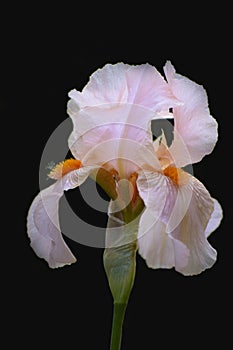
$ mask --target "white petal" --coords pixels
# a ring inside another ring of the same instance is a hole
[[[130,162],[140,166],[147,162],[152,166],[160,167],[158,160],[157,162],[153,151],[151,131],[149,128],[149,122],[152,117],[153,113],[143,107],[127,105],[115,106],[109,109],[105,109],[94,107],[79,111],[75,117],[72,116],[74,127],[69,139],[69,147],[74,155],[78,159],[82,159],[82,163],[86,165],[95,164],[103,164],[110,161],[121,159],[129,160]],[[135,171],[133,168],[131,173]]]
[[[88,83],[81,93],[73,89],[69,94],[69,97],[76,101],[79,108],[83,108],[97,106],[107,107],[107,105],[114,103],[114,104],[125,103],[136,104],[151,109],[155,112],[159,109],[172,107],[177,101],[175,97],[171,93],[166,83],[161,75],[155,68],[148,64],[144,64],[136,66],[132,66],[121,63],[113,65],[109,63],[102,68],[93,73]]]
[[[166,248],[166,252],[170,250],[170,254],[174,257],[170,262],[166,254],[167,266],[174,265],[175,269],[185,275],[189,275],[198,274],[206,269],[211,267],[216,261],[216,252],[207,241],[205,233],[209,220],[211,229],[215,228],[216,221],[213,220],[216,214],[219,223],[219,208],[216,204],[216,213],[212,216],[214,208],[214,202],[205,187],[196,179],[190,175],[185,173],[185,181],[179,184],[175,183],[168,177],[161,174],[150,172],[147,176],[147,180],[140,173],[137,182],[139,193],[143,200],[147,209],[143,215],[140,224],[140,235],[139,239],[142,243],[141,252],[150,266],[159,266],[159,262],[161,258],[159,251],[155,247],[155,251],[149,246],[155,243],[160,250],[159,240],[165,244]],[[172,240],[173,250],[171,250],[172,245],[170,239]],[[146,231],[147,233],[143,236]]]
[[[75,100],[80,108],[84,108],[88,106],[98,106],[111,103],[122,103],[127,101],[128,94],[125,73],[129,66],[123,63],[119,63],[114,65],[110,64],[105,65],[102,69],[99,69],[91,75],[90,80],[81,93],[73,89],[68,96]]]
[[[144,64],[139,66],[133,66],[128,69],[126,73],[127,77],[128,93],[128,102],[131,103],[146,107],[154,111],[159,113],[166,108],[169,109],[169,107],[173,106],[177,101],[171,93],[164,79],[156,69],[156,68],[148,64]]]
[[[68,264],[74,263],[76,260],[64,241],[61,234],[60,229],[58,215],[58,207],[59,201],[63,193],[63,189],[60,185],[61,180],[59,180],[59,184],[57,183],[42,191],[38,195],[34,200],[30,208],[28,215],[28,220],[27,224],[28,230],[28,234],[31,240],[31,246],[39,257],[46,260],[51,268],[59,267]]]
[[[139,193],[140,197],[142,198],[144,202],[146,207],[150,209],[153,213],[155,220],[160,220],[165,206],[168,190],[166,177],[161,174],[162,173],[151,171],[145,171],[143,172],[139,172],[137,182],[137,186]]]
[[[214,203],[214,209],[211,216],[207,226],[205,232],[206,237],[208,237],[211,233],[217,229],[220,224],[221,220],[222,220],[223,214],[222,209],[219,203],[216,199],[213,199]]]
[[[175,163],[170,152],[167,142],[166,137],[163,130],[161,136],[157,137],[157,138],[153,143],[154,150],[157,158],[159,159],[161,166],[163,169],[167,167],[172,164],[172,165]]]
[[[66,175],[62,178],[62,182],[63,190],[67,190],[75,188],[81,185],[88,177],[94,170],[99,169],[99,166],[97,165],[92,165],[94,166],[90,166],[80,167],[79,169],[72,171]]]
[[[59,201],[64,191],[80,185],[85,180],[92,169],[90,168],[85,169],[81,168],[69,173],[49,187],[41,191],[34,200],[29,210],[27,222],[28,235],[31,241],[31,246],[39,257],[45,259],[51,268],[59,267],[73,263],[77,260],[73,255],[63,239],[61,234],[59,222],[58,211]]]
[[[174,119],[173,113],[172,113],[167,110],[162,110],[158,112],[154,115],[153,120],[160,119]],[[175,105],[173,102],[173,106],[182,104],[180,102],[176,102]]]
[[[165,76],[171,89],[173,94],[175,95],[178,100],[182,102],[184,107],[186,103],[188,105],[185,107],[189,110],[193,110],[197,107],[205,108],[207,111],[208,107],[208,101],[206,92],[202,86],[181,75],[176,73],[174,66],[172,65],[170,61],[167,61],[164,67]]]
[[[181,242],[172,238],[166,231],[166,225],[160,221],[156,221],[152,212],[147,208],[142,215],[140,220],[139,229],[138,245],[140,254],[146,261],[148,266],[155,269],[158,268],[170,268],[175,267],[180,268],[186,265],[188,261],[189,252],[186,246]]]
[[[175,167],[180,168],[181,168],[187,165],[195,163],[194,158],[191,156],[193,155],[192,150],[190,153],[190,149],[188,146],[189,140],[187,140],[176,131],[178,130],[174,130],[173,135],[174,133],[174,138],[170,147],[169,148],[170,159],[171,159]]]
[[[168,188],[168,192],[165,207],[162,216],[163,221],[167,224],[166,228],[167,232],[172,233],[170,232],[174,231],[184,218],[187,212],[191,202],[193,194],[193,189],[190,183],[191,181],[191,176],[189,181],[187,185],[181,186],[174,185],[172,181],[168,181],[167,184]]]
[[[177,203],[173,210],[174,216],[176,212],[178,216],[180,211],[182,212],[184,207],[187,210],[180,224],[170,233],[172,237],[180,241],[189,249],[190,255],[188,263],[185,267],[176,270],[185,275],[192,275],[200,273],[214,264],[216,260],[216,252],[206,239],[205,231],[212,214],[214,207],[214,203],[205,187],[196,179],[192,177],[192,180],[186,186],[180,186],[179,191],[183,194],[179,196],[181,200]],[[187,200],[186,196],[190,194],[190,190],[192,191],[192,195],[189,205],[187,209]],[[187,191],[187,186],[190,189]],[[183,199],[183,205],[182,202],[182,197]]]
[[[206,155],[212,152],[217,140],[217,122],[209,113],[207,96],[203,87],[182,76],[175,73],[175,69],[170,62],[167,62],[164,68],[165,74],[172,92],[176,98],[182,102],[182,105],[173,107],[174,122],[174,140],[171,146],[170,151],[176,162],[176,166],[184,166],[190,163],[198,162]]]

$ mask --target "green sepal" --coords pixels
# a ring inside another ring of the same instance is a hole
[[[121,219],[120,212],[114,214],[109,214],[108,226],[106,232],[106,247],[103,258],[104,262],[104,266],[114,301],[114,303],[127,303],[129,298],[134,281],[136,268],[137,235],[138,230],[139,216],[126,225]]]
[[[126,245],[118,247],[112,248],[106,248],[104,254],[104,265],[112,295],[115,303],[122,304],[127,304],[131,291],[134,282],[136,267],[136,255],[137,245],[135,241]]]

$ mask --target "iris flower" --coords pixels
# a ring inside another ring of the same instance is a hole
[[[59,226],[58,209],[59,201],[64,191],[80,186],[94,170],[102,168],[102,176],[107,182],[109,192],[117,192],[117,182],[121,179],[131,179],[133,174],[137,176],[135,193],[143,199],[146,208],[140,220],[138,236],[139,253],[146,259],[148,266],[155,268],[170,268],[174,266],[176,270],[186,275],[199,273],[213,264],[216,259],[216,251],[208,244],[207,237],[219,224],[222,214],[220,204],[210,196],[204,185],[180,168],[189,164],[198,162],[207,154],[211,153],[217,140],[217,123],[209,114],[207,96],[203,87],[176,73],[171,63],[167,62],[164,69],[167,81],[151,65],[130,66],[122,63],[114,65],[109,64],[92,75],[89,82],[82,92],[72,90],[69,94],[68,112],[73,122],[73,130],[69,139],[69,147],[75,158],[59,163],[48,176],[56,180],[54,184],[41,192],[34,200],[28,215],[28,232],[32,246],[38,256],[43,258],[48,262],[50,267],[57,267],[76,262],[75,258],[63,240]],[[165,135],[161,135],[153,144],[150,129],[151,119],[174,118],[174,139],[170,147],[167,146]]]
[[[125,247],[133,241],[132,252],[138,251],[150,268],[173,268],[185,275],[198,274],[213,265],[216,260],[216,252],[206,239],[218,226],[222,218],[222,209],[217,200],[212,198],[206,188],[200,181],[183,169],[185,166],[199,162],[206,155],[211,153],[217,141],[217,122],[210,114],[206,92],[203,87],[176,73],[171,63],[167,62],[164,68],[165,78],[153,67],[148,64],[133,66],[121,63],[113,65],[108,64],[94,73],[81,93],[73,89],[69,94],[68,113],[73,123],[73,130],[67,143],[75,159],[64,160],[53,168],[49,175],[55,182],[49,187],[41,191],[34,200],[29,210],[27,226],[32,247],[38,256],[46,260],[51,268],[55,268],[74,263],[76,259],[64,241],[60,230],[58,212],[60,199],[65,191],[79,186],[91,175],[100,184],[110,196],[109,213],[109,225],[107,235],[113,222],[120,224],[119,234],[121,245],[131,228],[136,231],[135,242],[131,236]],[[119,273],[124,280],[125,271],[122,262],[122,250],[117,250],[110,258],[105,267],[114,299],[120,282]],[[152,120],[165,118],[174,119],[173,141],[168,145],[164,131],[154,142],[151,128]],[[131,274],[130,281],[132,287],[133,271],[129,269]],[[117,266],[115,270],[111,267],[115,261]],[[106,261],[108,258],[108,250],[106,250]]]

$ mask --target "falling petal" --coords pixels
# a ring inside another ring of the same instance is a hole
[[[150,210],[151,209],[146,209],[142,215],[140,222],[139,229],[139,236],[138,240],[139,252],[142,257],[146,260],[148,267],[156,269],[159,268],[170,268],[174,267],[179,268],[183,268],[188,262],[189,255],[189,251],[183,243],[167,234],[165,224],[161,221],[155,220],[154,215]]]
[[[214,203],[214,209],[211,216],[205,231],[206,237],[208,237],[211,233],[217,229],[220,224],[221,221],[223,216],[223,212],[221,207],[219,203],[216,199],[213,199]]]
[[[60,229],[58,213],[59,209],[59,201],[62,196],[64,191],[81,185],[86,179],[90,173],[90,172],[97,167],[87,167],[72,171],[57,181],[52,185],[39,193],[34,200],[29,210],[27,221],[28,235],[31,241],[31,246],[39,257],[45,259],[51,268],[55,268],[74,263],[76,259],[73,255],[63,239]]]

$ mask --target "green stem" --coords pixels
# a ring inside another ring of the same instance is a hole
[[[125,312],[129,298],[134,281],[136,268],[136,255],[137,245],[135,241],[126,245],[113,248],[106,248],[104,254],[104,265],[114,302],[113,319],[112,328],[111,345],[110,350],[120,350],[121,341],[122,333],[122,329],[124,318]]]
[[[121,346],[122,330],[125,312],[127,304],[123,303],[114,303],[113,321],[112,330],[111,341],[111,345],[110,350],[120,350]]]
[[[114,303],[111,343],[110,350],[120,350],[121,346],[122,330],[125,312],[129,298],[134,282],[136,266],[137,237],[139,221],[139,216],[135,216],[131,204],[122,210],[109,215],[108,224],[106,234],[106,247],[104,253],[103,259],[105,271],[107,276]],[[135,202],[135,208],[139,213],[142,209],[141,201],[140,203]]]

